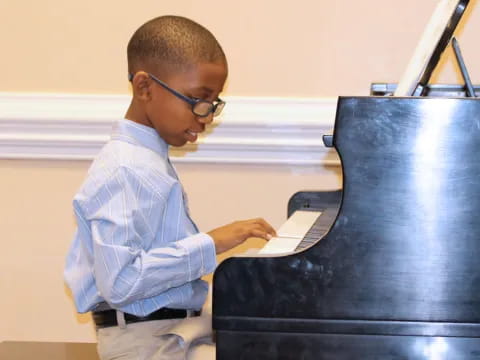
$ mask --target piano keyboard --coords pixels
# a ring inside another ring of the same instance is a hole
[[[268,241],[264,247],[257,253],[261,254],[278,254],[302,250],[314,244],[327,232],[334,221],[338,210],[337,208],[328,208],[321,211],[299,210],[295,211],[277,231],[277,236]]]

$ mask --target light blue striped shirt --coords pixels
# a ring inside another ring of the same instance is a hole
[[[65,281],[72,291],[77,310],[82,313],[90,311],[99,303],[105,301],[113,308],[140,316],[144,316],[162,307],[189,309],[200,309],[205,301],[208,285],[200,277],[213,271],[216,265],[215,248],[212,238],[204,233],[199,233],[189,214],[185,196],[175,171],[168,158],[168,146],[153,129],[128,120],[120,120],[115,124],[111,139],[103,148],[89,169],[87,178],[74,198],[73,205],[77,223],[77,230],[66,260]]]

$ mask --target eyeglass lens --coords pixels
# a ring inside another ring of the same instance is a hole
[[[208,116],[213,110],[214,114],[212,115],[216,116],[220,114],[225,104],[221,102],[216,105],[216,106],[213,104],[209,102],[204,101],[200,101],[195,104],[193,108],[193,112],[199,116]]]
[[[214,112],[214,116],[219,116],[222,111],[225,105],[225,103],[223,102],[219,102],[221,103],[218,103]]]

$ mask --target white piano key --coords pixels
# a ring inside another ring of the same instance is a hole
[[[318,217],[323,213],[319,211],[306,211],[298,210],[291,215],[287,220],[277,231],[277,237],[270,239],[262,249],[257,253],[262,254],[276,254],[289,252],[293,252],[313,225]]]
[[[268,241],[264,247],[257,254],[274,254],[290,252],[294,251],[302,239],[301,238],[283,237],[274,237]]]
[[[317,218],[321,215],[321,211],[308,211],[298,210],[291,215],[287,220],[277,231],[277,236],[283,238],[287,237],[298,238],[303,238],[308,231],[312,226]]]

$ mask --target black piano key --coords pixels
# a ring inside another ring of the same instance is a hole
[[[338,207],[330,207],[332,208],[320,209],[322,213],[315,221],[311,228],[307,232],[295,249],[295,251],[299,251],[311,246],[317,242],[327,233],[331,226],[334,222],[336,215],[338,211]]]

